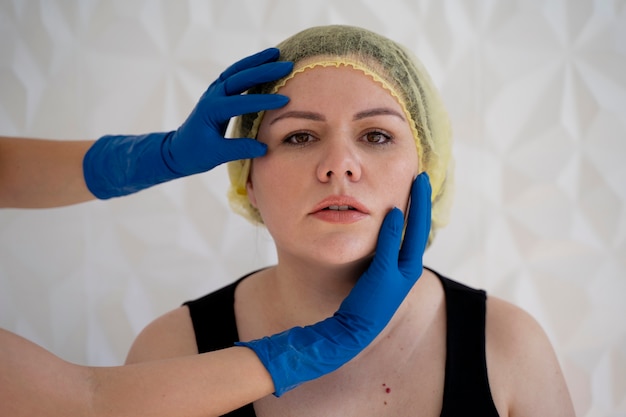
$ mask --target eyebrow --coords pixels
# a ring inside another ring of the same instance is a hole
[[[326,119],[324,115],[320,113],[307,111],[289,111],[279,115],[270,121],[270,125],[272,125],[276,122],[288,118],[293,118],[317,121],[325,121]],[[383,115],[388,115],[397,117],[403,121],[405,121],[404,115],[392,109],[384,107],[369,109],[359,112],[354,115],[353,120],[361,120],[369,117],[373,117]]]
[[[381,108],[374,108],[359,112],[354,116],[353,120],[360,120],[369,117],[373,117],[381,115],[388,115],[395,116],[399,118],[403,121],[405,121],[404,116],[398,112],[390,108],[383,107]]]
[[[274,124],[276,122],[286,118],[294,118],[310,120],[317,121],[324,121],[326,120],[325,116],[319,113],[306,111],[290,111],[283,113],[271,120],[270,125]]]

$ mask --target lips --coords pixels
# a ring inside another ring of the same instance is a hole
[[[310,214],[317,219],[333,223],[352,223],[361,220],[369,215],[369,210],[355,198],[348,196],[333,195],[326,198],[316,204]]]
[[[346,211],[351,210],[360,212],[365,214],[369,214],[369,210],[360,202],[356,199],[352,197],[348,196],[344,196],[334,195],[335,196],[330,196],[317,203],[314,207],[311,213],[322,211]]]

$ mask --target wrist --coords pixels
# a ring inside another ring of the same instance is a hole
[[[135,136],[119,135],[107,135],[100,138],[89,148],[83,160],[83,171],[87,187],[93,195],[100,199],[106,199],[130,194],[180,176],[171,170],[164,161],[162,154],[163,142],[174,132],[162,132]]]

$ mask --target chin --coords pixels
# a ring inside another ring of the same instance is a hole
[[[360,263],[369,262],[374,254],[375,245],[364,245],[360,244],[356,245],[352,244],[338,244],[323,247],[323,248],[314,254],[314,260],[321,264],[334,267],[346,267],[353,266]]]
[[[303,233],[305,237],[295,240],[291,236],[287,239],[275,239],[279,253],[287,255],[284,259],[299,260],[308,264],[317,264],[321,267],[347,267],[370,261],[376,249],[377,234],[365,231],[348,233],[344,231],[336,232],[326,233]]]

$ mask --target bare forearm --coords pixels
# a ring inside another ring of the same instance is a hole
[[[40,208],[64,206],[95,199],[85,184],[82,164],[83,158],[93,141],[64,141],[0,137],[0,207],[31,208]]]
[[[234,347],[208,353],[129,365],[115,368],[93,368],[94,406],[95,416],[161,416],[165,417],[182,416],[217,416],[222,415],[272,393],[274,389],[271,377],[252,350],[242,347]]]
[[[245,347],[235,347],[204,354],[118,367],[84,367],[71,364],[60,359],[29,341],[4,330],[0,329],[0,414],[14,417],[31,416],[95,417],[124,416],[152,416],[156,417],[219,416],[272,393],[274,389],[271,377],[253,352]]]
[[[89,379],[89,369],[71,364],[62,360],[40,347],[18,336],[4,330],[0,329],[0,415],[16,417],[45,416],[88,416],[90,397],[87,383]]]

